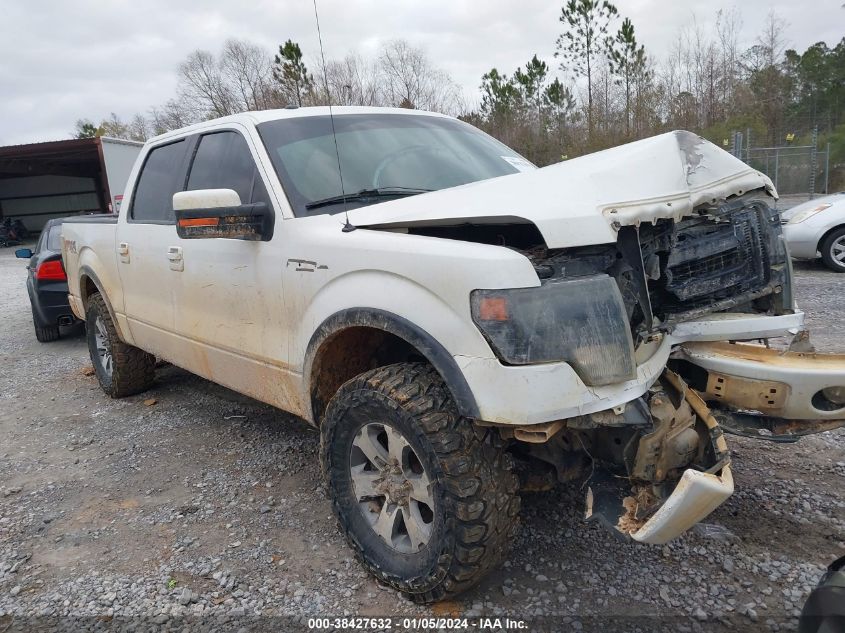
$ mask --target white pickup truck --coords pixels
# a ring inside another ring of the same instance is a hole
[[[540,169],[471,125],[429,112],[366,108],[306,108],[238,114],[165,134],[146,142],[130,177],[119,217],[70,220],[63,227],[63,250],[73,312],[86,321],[89,348],[99,382],[112,398],[134,394],[152,387],[156,357],[299,416],[321,430],[321,453],[334,510],[351,547],[371,573],[421,603],[463,592],[503,559],[517,523],[520,483],[535,487],[587,478],[586,516],[643,543],[664,543],[703,518],[733,493],[733,483],[723,431],[780,441],[841,426],[845,417],[845,358],[810,353],[792,293],[791,270],[769,179],[696,135],[677,131]],[[780,351],[739,341],[764,341],[772,337],[796,337]]]

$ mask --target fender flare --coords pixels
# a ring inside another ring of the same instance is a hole
[[[85,295],[81,281],[83,277],[88,277],[92,282],[103,299],[109,312],[111,318],[121,340],[125,342],[126,338],[121,328],[115,312],[108,296],[104,290],[103,285],[94,271],[88,265],[84,265],[80,267],[78,272],[80,281],[80,299],[83,305],[83,309],[87,310],[87,302],[89,295]]]
[[[310,340],[306,351],[303,377],[307,387],[308,407],[312,406],[310,399],[312,382],[311,377],[314,361],[318,351],[328,338],[350,327],[369,327],[381,330],[398,337],[418,350],[442,377],[454,400],[461,415],[473,419],[480,419],[480,412],[474,396],[464,376],[452,355],[429,333],[405,318],[383,310],[359,307],[341,310],[326,318],[315,331]],[[312,419],[316,418],[312,410]]]

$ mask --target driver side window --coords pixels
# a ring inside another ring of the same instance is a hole
[[[242,204],[263,202],[270,205],[269,197],[245,139],[236,131],[223,131],[206,134],[201,137],[192,162],[186,190],[213,189],[232,189],[238,193]]]

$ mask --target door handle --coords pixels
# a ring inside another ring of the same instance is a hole
[[[169,266],[171,270],[182,272],[184,269],[184,263],[182,249],[181,247],[173,246],[169,246],[167,253],[167,257],[169,261]]]
[[[117,252],[122,263],[130,263],[130,253],[129,244],[125,242],[122,242],[118,244]]]

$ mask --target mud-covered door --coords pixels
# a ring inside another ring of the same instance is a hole
[[[183,267],[177,292],[176,329],[183,338],[191,343],[189,354],[192,371],[244,393],[289,410],[297,408],[288,396],[292,391],[287,370],[287,336],[283,321],[284,308],[279,240],[257,241],[218,238],[208,239],[174,239],[172,245],[178,252]],[[200,137],[189,169],[186,190],[215,189],[231,189],[237,192],[243,204],[263,202],[275,208],[267,192],[264,174],[255,159],[251,141],[238,129],[226,129],[205,134]],[[281,218],[276,218],[275,231],[282,230]]]
[[[136,345],[161,357],[171,359],[169,348],[174,336],[176,295],[179,280],[176,273],[171,270],[168,247],[176,237],[175,219],[172,203],[172,195],[181,189],[184,182],[188,141],[183,139],[152,148],[146,157],[125,214],[121,215],[116,234],[116,257],[124,298],[123,307],[132,336]]]

